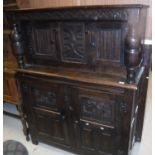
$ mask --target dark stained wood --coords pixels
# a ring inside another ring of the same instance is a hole
[[[9,16],[5,11],[5,9],[17,8],[17,4],[16,4],[15,0],[5,0],[3,5],[4,9],[3,20],[4,18],[3,43],[3,56],[4,54],[3,61],[3,97],[4,105],[6,101],[7,102],[13,104],[15,104],[19,112],[21,122],[23,126],[23,132],[26,137],[26,138],[29,142],[29,133],[28,128],[26,122],[25,114],[23,112],[23,107],[22,109],[20,94],[17,87],[17,83],[15,75],[16,74],[17,64],[15,56],[13,54],[14,51],[13,51],[11,39],[12,30],[10,14]],[[12,116],[14,116],[13,113]]]
[[[151,39],[152,37],[152,4],[152,0],[116,0],[96,0],[64,0],[66,1],[58,0],[45,0],[47,1],[39,0],[16,0],[20,8],[51,8],[66,6],[84,6],[101,5],[108,5],[131,4],[145,4],[150,6],[148,10],[146,25],[146,33],[145,35],[146,39]]]
[[[112,75],[120,73],[123,76],[127,75],[127,83],[135,83],[136,72],[138,72],[138,69],[142,60],[141,44],[141,40],[144,40],[145,29],[146,11],[147,6],[139,5],[131,5],[121,6],[114,7],[114,6],[79,7],[69,8],[41,9],[21,9],[12,11],[14,20],[13,42],[18,61],[20,67],[24,67],[25,64],[23,60],[23,56],[26,55],[27,63],[39,65],[54,66],[65,66],[71,68],[82,68],[86,70],[90,70],[92,72],[104,72]],[[24,54],[24,50],[29,51]],[[25,37],[21,36],[23,32]],[[111,65],[107,65],[110,61]],[[40,22],[42,20],[45,22]],[[140,27],[139,25],[144,25]]]
[[[147,6],[139,5],[121,5],[117,6],[105,6],[62,8],[48,9],[35,9],[13,10],[9,13],[13,15],[14,23],[14,32],[12,36],[19,68],[16,75],[22,98],[23,107],[22,111],[25,115],[25,120],[29,127],[26,137],[30,134],[33,143],[44,142],[49,144],[78,154],[91,155],[97,154],[100,155],[129,155],[137,136],[141,134],[137,128],[141,128],[137,120],[143,112],[138,113],[138,107],[144,108],[138,100],[139,96],[140,84],[144,80],[145,71],[149,69],[143,64],[148,64],[148,59],[144,59],[145,52],[142,48],[140,41],[144,38],[145,28],[144,26],[139,27],[138,25],[144,25]]]
[[[126,83],[125,78],[124,78],[117,76],[114,77],[114,76],[107,75],[102,73],[103,74],[97,74],[86,72],[79,72],[71,70],[69,70],[62,68],[50,68],[34,67],[29,67],[25,69],[18,69],[18,71],[23,73],[27,73],[31,75],[38,75],[43,76],[45,75],[50,78],[51,77],[56,79],[57,78],[61,78],[62,80],[71,81],[76,81],[91,84],[97,84],[101,86],[111,86],[115,87],[116,85],[118,88],[122,88],[135,89],[136,91],[137,87],[137,83],[131,84]]]

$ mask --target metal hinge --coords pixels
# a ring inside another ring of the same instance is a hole
[[[126,113],[127,111],[127,103],[125,102],[121,102],[120,105],[120,112],[122,112]]]

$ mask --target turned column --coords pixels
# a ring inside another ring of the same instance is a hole
[[[19,23],[14,23],[13,26],[12,37],[13,49],[14,49],[13,51],[17,59],[18,65],[21,68],[25,67],[24,66],[24,58],[23,60],[24,50],[23,41],[20,29]],[[22,123],[24,135],[26,136],[26,140],[28,141],[30,140],[29,135],[29,131],[26,120],[26,117],[23,111],[23,107],[22,103],[18,105],[18,109],[20,116],[21,121]]]
[[[29,141],[30,139],[29,134],[29,130],[26,122],[26,118],[24,117],[26,117],[24,113],[23,114],[23,109],[22,105],[18,105],[18,109],[20,116],[23,128],[23,132],[26,137],[26,140]]]
[[[15,23],[13,25],[12,39],[13,47],[14,51],[13,51],[17,59],[18,64],[20,68],[23,68],[24,66],[24,62],[23,57],[24,51],[23,42],[20,29],[19,26],[19,24]]]
[[[129,29],[125,42],[125,63],[127,70],[127,83],[134,83],[135,81],[135,72],[136,68],[140,65],[142,57],[141,59],[141,43],[140,36],[138,32],[138,26],[137,29],[135,25],[131,25],[130,27],[129,25]]]

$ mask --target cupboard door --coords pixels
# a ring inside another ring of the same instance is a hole
[[[21,83],[22,88],[23,100],[27,115],[30,128],[31,136],[38,140],[43,141],[64,147],[70,147],[71,143],[69,132],[70,127],[69,118],[66,111],[67,110],[65,101],[64,96],[64,87],[59,84],[45,81],[47,80],[39,79],[30,79],[28,78]]]
[[[57,23],[53,23],[49,21],[45,22],[35,21],[28,24],[27,24],[26,28],[26,32],[27,46],[29,53],[28,55],[27,55],[29,59],[32,59],[32,61],[37,63],[38,62],[41,64],[45,64],[47,60],[47,62],[54,61],[59,61],[59,54],[60,52],[58,46],[59,46],[57,28],[58,28],[58,24]]]
[[[74,112],[74,116],[73,118],[76,125],[75,126],[75,133],[79,133],[77,134],[78,140],[78,146],[79,150],[83,150],[87,154],[91,154],[91,152],[97,152],[98,154],[105,155],[110,154],[114,155],[116,148],[120,146],[121,139],[122,137],[120,136],[122,131],[121,121],[121,115],[119,111],[119,101],[117,100],[121,100],[121,96],[116,95],[114,94],[106,93],[102,91],[88,89],[82,88],[74,88],[72,91],[72,108]]]

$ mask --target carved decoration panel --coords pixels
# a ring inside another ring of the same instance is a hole
[[[85,8],[79,8],[78,11],[75,9],[74,8],[57,10],[57,9],[53,11],[47,10],[44,11],[44,13],[38,11],[34,12],[28,12],[16,13],[16,19],[21,20],[21,19],[28,20],[34,19],[37,20],[42,20],[40,19],[46,20],[44,19],[61,20],[63,19],[68,20],[95,20],[93,21],[100,20],[114,20],[127,21],[129,17],[128,11],[125,11],[127,10],[116,8],[118,9],[113,8],[107,9],[109,8],[103,8],[102,6],[97,8],[89,8],[83,7]]]
[[[85,28],[84,23],[63,23],[62,28],[61,26],[62,34],[62,61],[76,62],[79,63],[86,63],[86,59],[85,42]]]
[[[46,91],[42,89],[42,90],[36,88],[32,88],[32,94],[35,106],[43,107],[48,108],[52,108],[54,111],[54,109],[57,110],[57,106],[56,101],[57,103],[56,98],[56,93],[51,91]]]
[[[85,119],[93,121],[96,121],[100,123],[103,123],[112,124],[114,120],[114,103],[115,101],[103,99],[101,98],[97,98],[89,96],[80,96],[80,102],[81,112],[81,116],[84,120]]]

